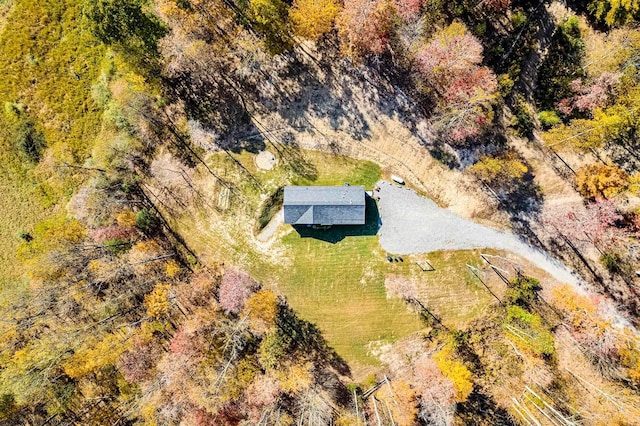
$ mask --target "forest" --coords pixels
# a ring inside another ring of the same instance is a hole
[[[640,4],[639,0],[448,0],[0,0],[0,426],[35,425],[554,425],[640,425],[640,97]],[[411,190],[462,217],[513,235],[574,273],[566,283],[521,256],[491,247],[404,254],[394,262],[378,243],[377,226],[354,234],[338,230],[304,235],[276,222],[284,185],[362,185],[370,190],[393,173],[404,176]],[[273,153],[273,167],[261,167],[255,158],[262,152]]]

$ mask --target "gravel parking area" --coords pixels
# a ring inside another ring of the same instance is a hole
[[[413,191],[381,180],[379,193],[380,199],[378,203],[382,224],[379,233],[380,243],[384,250],[394,254],[408,254],[423,253],[440,250],[451,250],[485,248],[493,248],[512,252],[525,258],[550,274],[560,281],[577,286],[582,281],[564,265],[544,252],[519,239],[516,235],[495,230],[459,216],[446,209],[440,208],[432,200],[419,196]]]

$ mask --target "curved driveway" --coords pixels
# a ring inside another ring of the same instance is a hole
[[[583,282],[564,265],[544,252],[521,240],[514,234],[495,230],[459,216],[446,209],[440,208],[432,200],[417,195],[414,191],[382,181],[379,183],[381,199],[378,203],[382,224],[379,233],[380,243],[384,250],[396,254],[410,254],[444,250],[487,248],[493,248],[512,252],[525,258],[550,274],[560,281],[573,285],[579,285]]]

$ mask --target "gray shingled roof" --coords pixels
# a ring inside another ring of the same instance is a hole
[[[344,225],[365,224],[365,192],[363,186],[287,186],[284,190],[284,223],[293,224]]]

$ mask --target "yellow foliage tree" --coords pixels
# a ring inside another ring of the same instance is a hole
[[[67,272],[58,254],[68,254],[69,248],[83,240],[86,236],[86,227],[77,220],[68,218],[65,214],[58,214],[36,225],[31,240],[23,242],[18,248],[17,257],[24,262],[25,269],[30,278],[36,280],[53,280],[61,278]]]
[[[174,260],[172,259],[167,262],[166,266],[166,270],[165,270],[167,277],[172,278],[176,277],[180,271],[181,270],[180,265]]]
[[[619,351],[621,363],[626,369],[626,374],[636,385],[640,383],[640,339],[626,328],[619,334],[617,345],[620,348]]]
[[[632,118],[628,108],[624,105],[613,105],[605,109],[599,108],[595,109],[593,113],[593,119],[574,119],[567,125],[562,124],[555,127],[547,132],[543,133],[542,138],[546,145],[553,148],[558,148],[573,147],[582,151],[587,151],[591,149],[598,148],[619,138],[626,130],[630,125]]]
[[[145,297],[144,304],[147,310],[147,316],[154,318],[160,318],[166,316],[169,312],[170,307],[169,296],[170,285],[165,283],[159,283],[155,286],[154,290]]]
[[[312,366],[311,364],[306,364],[302,365],[291,365],[287,368],[275,372],[275,376],[279,380],[282,390],[287,393],[294,394],[308,388],[312,382],[311,370]]]
[[[125,349],[122,339],[113,334],[107,334],[102,340],[94,344],[85,347],[75,352],[73,356],[64,362],[64,369],[67,375],[75,379],[79,379],[86,375],[97,371],[105,367],[115,365]]]
[[[617,167],[603,164],[590,164],[581,168],[577,171],[576,180],[580,193],[584,196],[590,198],[595,198],[603,196],[607,198],[613,197],[625,189],[629,183],[629,177],[625,171]]]
[[[458,402],[465,402],[473,390],[473,386],[472,375],[465,365],[458,361],[452,359],[452,350],[450,346],[445,346],[442,350],[435,355],[434,360],[444,375],[452,381],[455,391],[455,400]]]
[[[289,11],[289,15],[294,27],[294,31],[296,35],[312,40],[316,40],[322,35],[332,30],[334,21],[340,9],[339,3],[335,0],[294,0],[292,8]]]
[[[118,213],[116,218],[118,225],[125,227],[131,227],[136,225],[136,218],[135,213],[131,210],[124,210],[119,213]]]
[[[277,54],[291,47],[290,33],[291,27],[289,20],[288,9],[288,4],[280,0],[250,0],[247,14],[254,20],[254,27],[260,35],[262,35],[267,49],[270,53]]]
[[[271,290],[261,290],[250,297],[247,301],[245,308],[245,315],[248,315],[251,328],[255,331],[260,333],[264,333],[268,331],[274,326],[278,311],[278,298]]]
[[[505,154],[505,155],[498,157],[483,156],[479,161],[468,169],[481,179],[490,182],[502,178],[507,178],[513,180],[521,179],[529,170],[527,166],[513,155],[511,154]]]
[[[234,374],[230,374],[226,376],[226,382],[220,394],[223,401],[235,400],[241,397],[241,396],[259,373],[259,366],[252,360],[248,358],[243,358],[237,365]]]

